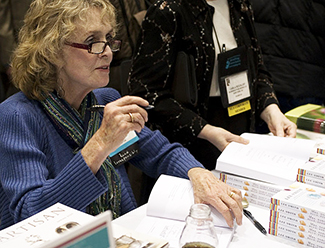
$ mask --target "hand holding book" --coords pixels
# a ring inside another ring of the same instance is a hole
[[[249,145],[244,145],[233,142],[229,144],[219,157],[217,161],[216,170],[229,173],[280,185],[289,185],[295,181],[298,168],[306,163],[309,159],[315,148],[316,141],[291,138],[279,137],[275,136],[254,134],[250,133],[245,133],[240,135],[250,140]]]

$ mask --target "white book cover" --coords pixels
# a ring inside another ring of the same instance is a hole
[[[249,140],[249,144],[245,145],[234,142],[230,143],[221,154],[217,160],[216,169],[218,171],[230,173],[279,185],[287,186],[296,181],[297,170],[308,161],[315,148],[316,141],[300,139],[248,133],[241,134],[241,136]]]
[[[325,225],[325,189],[312,185],[302,183],[298,182],[295,182],[287,188],[275,194],[272,198],[272,204],[294,209],[300,209],[302,215],[306,215],[313,216],[316,218],[322,218]]]
[[[301,176],[312,177],[321,181],[325,181],[325,159],[318,161],[311,161],[301,166],[298,170],[298,176]]]
[[[60,246],[58,241],[70,240],[74,232],[85,227],[89,226],[92,222],[96,221],[96,217],[74,209],[59,203],[58,203],[20,222],[0,231],[0,247],[6,247],[10,248],[15,247],[31,247],[35,248],[48,247],[66,247],[64,246]],[[113,243],[111,247],[115,247]],[[106,221],[110,221],[110,219]]]
[[[76,227],[66,232],[62,233],[62,237],[58,237],[47,243],[45,243],[38,248],[116,248],[115,241],[113,235],[111,223],[112,217],[111,211],[107,211],[96,216],[89,222],[85,224]]]

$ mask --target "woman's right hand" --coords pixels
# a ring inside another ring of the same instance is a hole
[[[141,131],[148,119],[147,111],[139,106],[144,107],[148,105],[147,101],[139,97],[133,96],[126,96],[107,104],[104,109],[103,119],[100,127],[90,140],[86,144],[82,149],[81,152],[87,164],[95,174],[98,170],[103,162],[110,153],[114,151],[120,146],[124,139],[130,131],[134,131],[141,132]]]
[[[207,124],[204,127],[199,134],[198,137],[206,140],[213,144],[215,146],[222,152],[226,147],[229,143],[234,142],[245,144],[249,144],[249,140],[243,138],[243,137],[233,134],[225,129]]]
[[[192,183],[195,203],[200,203],[209,204],[218,210],[224,217],[230,227],[234,227],[233,218],[235,217],[237,224],[240,225],[242,224],[242,198],[241,191],[228,185],[217,178],[211,171],[202,168],[196,167],[198,168],[193,168],[188,171],[188,175]]]

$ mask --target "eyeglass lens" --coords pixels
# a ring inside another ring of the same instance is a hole
[[[91,44],[91,48],[90,52],[93,53],[102,53],[105,49],[107,45],[111,48],[112,52],[114,52],[119,51],[121,42],[118,40],[111,40],[113,41],[105,42],[96,42]]]

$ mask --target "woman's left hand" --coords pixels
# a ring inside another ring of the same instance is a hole
[[[285,115],[280,111],[279,107],[275,104],[270,104],[272,105],[267,106],[261,114],[261,118],[266,122],[270,130],[275,136],[286,137],[292,137],[292,138],[296,137],[296,134],[297,128],[296,124],[287,119]]]
[[[240,225],[242,224],[242,200],[241,191],[226,184],[218,179],[211,171],[201,168],[196,167],[189,170],[188,175],[190,179],[193,186],[194,195],[195,203],[200,203],[209,204],[218,210],[224,217],[230,227],[234,226],[233,222],[233,218],[235,217],[237,224]]]

